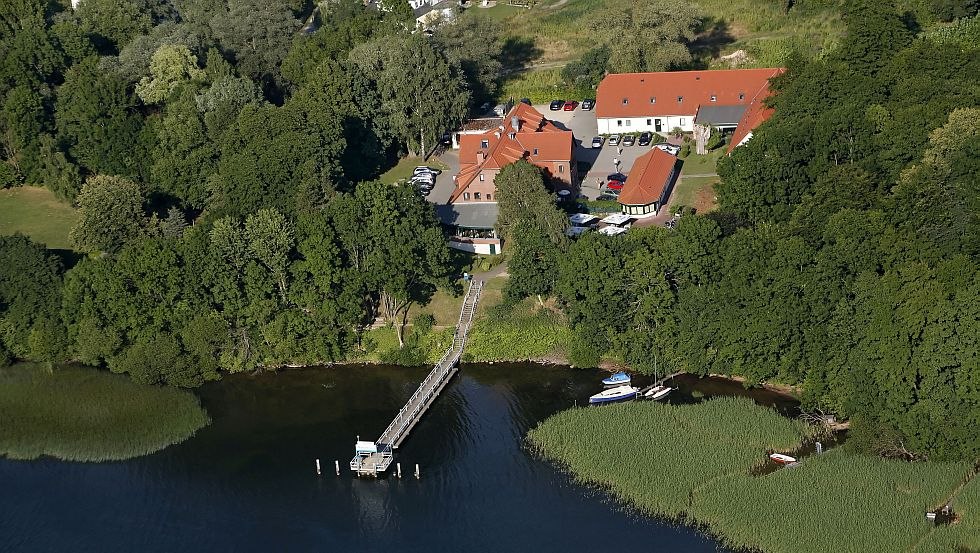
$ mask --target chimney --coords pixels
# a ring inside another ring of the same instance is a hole
[[[521,121],[519,117],[515,115],[511,117],[511,127],[513,128],[514,132],[520,132],[521,126]]]
[[[478,164],[482,164],[485,160],[486,159],[486,155],[485,151],[481,150],[477,152],[477,162]]]
[[[501,136],[501,132],[503,128],[501,126],[500,130],[496,131],[495,134],[495,138],[499,139]]]

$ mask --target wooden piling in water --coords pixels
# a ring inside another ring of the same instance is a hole
[[[402,474],[400,462],[398,462],[397,464],[396,462],[397,476],[400,479],[402,476]]]
[[[321,475],[321,470],[320,461],[318,458],[315,460],[315,464],[316,470],[317,475]]]
[[[335,471],[337,476],[341,475],[340,474],[340,469],[339,460],[335,460]]]
[[[415,467],[415,476],[418,480],[420,477],[420,471],[419,464],[416,464]]]

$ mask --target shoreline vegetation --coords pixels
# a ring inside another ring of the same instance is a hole
[[[977,467],[965,462],[910,462],[890,460],[851,452],[847,447],[837,447],[822,454],[804,457],[800,465],[757,476],[751,474],[766,463],[769,451],[793,452],[818,434],[812,427],[740,398],[719,398],[692,405],[673,406],[650,402],[634,402],[598,408],[574,408],[554,415],[529,432],[528,439],[538,454],[570,471],[580,481],[599,486],[641,512],[707,529],[728,545],[774,553],[804,551],[968,551],[980,546],[980,482],[973,477]],[[946,503],[954,494],[953,507],[959,518],[949,526],[933,526],[923,514]]]
[[[45,455],[66,461],[99,462],[125,460],[153,453],[186,440],[210,423],[210,417],[192,392],[171,387],[140,385],[125,376],[102,370],[72,366],[49,369],[37,364],[20,363],[0,370],[0,456],[18,460],[33,460]]]

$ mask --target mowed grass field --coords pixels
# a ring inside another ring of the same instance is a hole
[[[814,432],[812,428],[741,398],[722,398],[696,404],[675,406],[649,402],[637,402],[593,408],[576,408],[554,415],[529,433],[529,439],[544,456],[566,466],[578,479],[601,486],[646,513],[706,526],[729,545],[772,553],[808,551],[860,552],[875,551],[964,551],[977,545],[980,525],[980,485],[975,479],[960,490],[952,502],[961,520],[949,527],[936,527],[924,518],[925,511],[940,506],[974,473],[970,463],[906,462],[855,454],[840,448],[804,458],[799,466],[780,469],[763,476],[752,476],[752,468],[767,462],[766,455],[772,451],[792,452]]]
[[[70,249],[69,232],[77,219],[77,213],[70,205],[58,199],[46,188],[26,186],[0,190],[0,235],[10,235],[19,232],[52,249]]]

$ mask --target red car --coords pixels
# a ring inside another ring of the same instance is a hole
[[[612,190],[621,191],[624,185],[624,182],[619,180],[610,180],[607,184],[607,189]]]
[[[578,102],[574,101],[568,101],[564,104],[563,109],[565,111],[574,111],[578,104]]]

